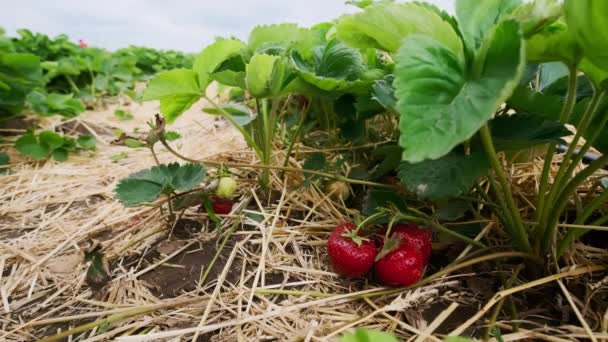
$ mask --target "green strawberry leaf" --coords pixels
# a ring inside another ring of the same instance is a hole
[[[66,149],[60,148],[58,149],[53,150],[52,155],[54,160],[61,162],[65,161],[68,159],[69,153]]]
[[[60,134],[50,131],[44,131],[39,134],[38,138],[41,146],[47,146],[50,150],[54,150],[63,146],[64,144],[64,139]]]
[[[203,94],[197,78],[197,73],[192,70],[184,69],[175,69],[157,74],[149,83],[144,92],[142,100],[144,101],[159,100],[161,112],[169,124],[176,119],[185,111],[198,101]]]
[[[512,115],[502,115],[492,119],[489,123],[494,143],[497,150],[518,150],[542,144],[548,143],[565,144],[562,138],[573,134],[565,126],[556,121],[549,120],[539,115],[529,114],[514,114]]]
[[[401,115],[400,124],[401,135],[399,143],[404,148],[403,160],[414,163],[429,159],[437,159],[447,154],[457,145],[470,138],[491,118],[495,111],[511,94],[518,83],[524,68],[524,48],[518,22],[506,21],[499,25],[489,34],[480,50],[475,65],[478,70],[472,75],[467,75],[465,62],[440,43],[426,36],[417,35],[408,37],[397,55],[396,78],[394,83],[396,96],[399,100],[397,106]]]
[[[459,27],[463,35],[468,50],[475,52],[481,47],[484,41],[497,24],[508,17],[516,9],[522,4],[522,0],[486,0],[482,1],[474,0],[456,0],[456,17],[458,21]]]
[[[164,164],[134,173],[123,179],[119,182],[115,190],[116,196],[125,206],[134,206],[148,202],[152,202],[159,198],[161,194],[169,194],[177,190],[183,191],[187,191],[192,189],[202,181],[206,172],[202,165],[198,164],[189,164],[181,165],[176,162],[171,164]]]
[[[183,136],[177,132],[173,131],[166,131],[164,132],[163,133],[163,138],[167,141],[171,142],[179,139]]]
[[[450,22],[445,20],[437,11],[424,5],[413,3],[401,3],[379,2],[366,7],[362,12],[340,18],[336,25],[336,34],[340,40],[351,46],[359,48],[376,48],[392,53],[396,52],[402,45],[403,40],[411,34],[420,34],[428,36],[446,47],[459,57],[463,55],[462,41]]]
[[[410,191],[414,193],[421,199],[429,199],[434,201],[447,199],[462,195],[469,191],[477,179],[487,174],[489,167],[489,162],[486,157],[481,151],[468,156],[454,152],[436,160],[429,160],[414,164],[403,162],[400,167],[399,176],[403,185]]]
[[[51,151],[47,145],[41,145],[38,140],[36,136],[31,132],[22,136],[16,140],[15,144],[15,148],[21,153],[29,156],[35,159],[44,159],[48,157]]]
[[[608,71],[608,33],[608,1],[602,0],[566,0],[564,3],[564,9],[566,22],[578,44],[582,47],[584,54],[592,64],[605,71]]]
[[[0,152],[0,174],[5,174],[9,172],[9,171],[8,167],[3,167],[10,163],[10,159],[9,155],[5,152]]]
[[[196,74],[201,95],[204,94],[208,86],[212,80],[212,74],[219,69],[222,64],[227,61],[236,56],[241,55],[246,48],[245,44],[239,40],[233,39],[220,39],[205,48],[196,58],[193,64],[192,70]]]
[[[95,136],[91,135],[82,135],[78,137],[77,141],[77,145],[81,148],[87,150],[92,150],[92,151],[96,150],[96,140]]]
[[[358,328],[353,332],[347,333],[340,337],[339,342],[398,342],[397,338],[387,333],[370,330]]]
[[[128,138],[123,141],[124,145],[130,148],[139,148],[146,147],[146,144],[143,142],[132,138]]]
[[[126,121],[134,119],[134,117],[132,114],[125,110],[121,109],[117,109],[114,111],[114,115],[119,119],[122,121]]]

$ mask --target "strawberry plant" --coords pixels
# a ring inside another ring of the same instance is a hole
[[[36,135],[32,130],[15,141],[15,147],[19,152],[36,160],[46,159],[50,157],[57,161],[65,161],[69,158],[69,153],[81,150],[96,150],[96,140],[94,136],[88,135],[82,135],[75,139],[50,131],[43,131]]]
[[[222,116],[238,129],[263,166],[262,185],[268,187],[270,168],[286,169],[288,158],[278,167],[271,151],[282,147],[290,157],[297,140],[320,148],[344,142],[356,144],[383,141],[383,145],[359,152],[348,151],[368,168],[357,174],[357,180],[341,176],[324,186],[335,200],[349,203],[349,194],[363,190],[351,185],[401,188],[370,191],[363,213],[372,216],[380,206],[401,209],[401,218],[426,225],[479,246],[483,244],[442,227],[436,220],[462,218],[471,207],[470,200],[490,204],[486,208],[498,217],[516,249],[542,257],[557,247],[556,257],[563,255],[571,242],[586,231],[572,229],[562,235],[557,228],[578,188],[607,163],[604,153],[577,174],[577,167],[592,147],[605,153],[607,146],[606,78],[601,35],[594,42],[588,27],[605,27],[604,17],[595,14],[585,23],[581,13],[601,13],[603,4],[593,1],[546,1],[493,0],[489,1],[457,0],[455,17],[429,4],[417,2],[351,2],[362,10],[306,29],[292,23],[254,27],[247,41],[220,38],[202,50],[190,65],[158,73],[150,81],[143,95],[144,101],[158,100],[164,120],[157,127],[157,139],[173,153],[190,161],[196,160],[177,154],[160,132],[201,98],[208,102],[207,114]],[[546,159],[537,195],[534,218],[523,217],[505,166],[541,156]],[[595,217],[606,198],[602,189],[577,215],[576,224],[583,224]],[[220,104],[206,94],[212,81],[231,89],[233,102]],[[565,146],[564,158],[552,184],[549,175],[560,146]],[[436,213],[409,208],[410,194],[430,205]],[[326,172],[309,168],[305,168],[312,176],[305,179],[304,186]],[[400,179],[400,184],[377,184],[388,177]],[[568,145],[564,138],[574,134],[573,141]],[[576,127],[574,133],[565,124]],[[383,256],[396,251],[390,248]]]

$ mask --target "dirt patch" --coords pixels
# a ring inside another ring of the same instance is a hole
[[[175,256],[164,264],[145,274],[140,277],[158,298],[173,298],[184,292],[195,290],[199,281],[206,268],[211,262],[217,251],[218,245],[217,240],[209,240],[192,246]],[[233,236],[225,246],[212,268],[205,283],[213,282],[223,271],[230,254],[239,238]],[[159,246],[156,251],[146,256],[141,267],[144,268],[166,256],[160,252],[168,252],[172,249],[178,249],[191,241],[190,239],[176,239]],[[232,283],[240,279],[241,269],[240,263],[233,263],[227,275],[225,282]],[[186,233],[178,229],[179,235],[183,237]]]

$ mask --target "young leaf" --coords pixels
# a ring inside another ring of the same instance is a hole
[[[527,60],[532,63],[542,63],[547,62],[560,61],[570,65],[575,65],[582,59],[582,50],[572,34],[563,22],[555,22],[527,39],[527,49],[526,47]]]
[[[267,25],[256,26],[250,33],[248,41],[248,46],[251,51],[257,54],[262,53],[269,53],[273,51],[281,53],[292,46],[302,53],[306,53],[310,54],[312,45],[315,41],[314,37],[311,31],[305,28],[301,28],[297,24],[283,23],[285,24]]]
[[[379,2],[366,7],[363,12],[342,17],[336,25],[337,38],[349,45],[359,48],[376,48],[392,53],[396,52],[401,46],[405,37],[414,34],[424,34],[441,43],[458,56],[462,56],[463,52],[462,43],[452,25],[441,17],[437,12],[423,5],[412,3],[397,3]]]
[[[271,84],[277,80],[273,80],[275,65],[280,62],[280,57],[263,54],[259,54],[252,57],[246,68],[246,84],[250,94],[257,98],[262,98],[271,95]]]
[[[176,70],[167,71],[157,74],[149,83],[143,94],[143,101],[160,100],[160,109],[167,122],[171,123],[184,112],[200,99],[202,91],[197,80],[197,75],[194,71],[185,69],[174,69]]]
[[[77,142],[78,146],[83,149],[89,150],[93,150],[93,152],[96,148],[96,140],[95,136],[91,135],[82,135],[78,137]]]
[[[429,160],[414,164],[403,162],[400,167],[399,176],[402,182],[408,190],[414,193],[421,199],[442,200],[452,198],[464,194],[469,191],[479,177],[486,175],[489,168],[489,162],[486,157],[481,151],[468,156],[456,153],[452,153],[436,160]]]
[[[518,22],[506,21],[496,27],[486,39],[480,50],[476,63],[478,75],[466,75],[464,62],[455,55],[447,48],[429,37],[417,35],[407,38],[402,48],[397,55],[396,78],[394,83],[398,109],[401,115],[400,124],[401,133],[400,144],[404,149],[403,159],[413,163],[429,159],[437,159],[447,154],[457,145],[473,136],[491,117],[500,104],[509,97],[517,85],[524,67],[524,47]]]
[[[365,67],[361,53],[357,50],[349,47],[334,39],[325,46],[318,46],[315,59],[312,63],[303,59],[296,51],[292,52],[292,61],[302,80],[311,85],[325,92],[339,92],[367,93],[373,81],[372,79],[363,79]]]
[[[205,48],[195,59],[192,69],[197,74],[199,88],[201,93],[204,94],[207,87],[211,81],[211,74],[215,72],[224,62],[242,53],[246,47],[244,43],[235,39],[220,39]]]
[[[562,5],[560,1],[556,0],[533,0],[533,1],[523,4],[514,11],[511,17],[516,20],[521,24],[524,37],[528,37],[544,29],[548,25],[556,21],[562,15]]]

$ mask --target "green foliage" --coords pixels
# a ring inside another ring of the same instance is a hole
[[[562,138],[573,134],[565,126],[556,121],[547,119],[539,115],[529,114],[516,114],[512,115],[502,115],[495,118],[489,122],[493,140],[497,150],[519,150],[541,144],[551,143],[560,144],[565,144]]]
[[[128,121],[134,119],[134,116],[129,112],[125,110],[121,109],[117,109],[114,111],[114,115],[119,119],[122,121]]]
[[[5,152],[0,152],[0,175],[8,173],[9,169],[4,166],[8,165],[10,163],[10,159],[9,155]]]
[[[405,162],[400,165],[399,176],[402,183],[410,192],[414,193],[420,198],[425,199],[429,199],[434,201],[447,199],[466,194],[479,178],[486,175],[490,166],[486,156],[482,153],[475,153],[469,156],[455,152],[436,160],[430,160],[414,164]]]
[[[192,70],[184,69],[174,69],[176,70],[167,71],[160,73],[151,80],[144,92],[143,97],[143,101],[160,100],[160,109],[167,122],[171,123],[186,110],[199,100],[202,94],[201,88],[197,79],[197,73]]]
[[[68,159],[69,152],[73,152],[79,149],[84,150],[95,150],[96,146],[96,139],[92,136],[81,136],[76,140],[51,131],[43,131],[36,135],[31,131],[16,140],[15,147],[20,153],[27,155],[37,160],[46,159],[52,156],[56,161],[64,161]]]
[[[608,46],[608,3],[604,0],[566,0],[564,4],[564,11],[567,24],[573,35],[582,48],[585,55],[591,63],[603,70],[608,71],[608,49],[605,48]]]
[[[186,191],[191,190],[199,184],[205,177],[206,171],[202,165],[198,164],[189,164],[181,165],[176,162],[171,164],[164,164],[134,173],[121,180],[116,187],[115,191],[117,199],[121,201],[125,206],[135,206],[154,201],[158,199],[161,194],[169,195],[177,191]]]
[[[340,18],[336,25],[337,37],[349,45],[359,48],[377,48],[392,53],[398,51],[405,37],[414,34],[422,34],[428,36],[444,45],[456,55],[461,56],[463,52],[462,44],[451,24],[443,18],[435,11],[426,6],[415,3],[404,3],[378,2],[366,7],[363,12]]]
[[[361,328],[357,328],[354,332],[344,334],[339,340],[341,342],[398,342],[398,340],[393,336],[389,334],[385,333]]]
[[[521,0],[485,0],[481,2],[477,0],[460,0],[456,2],[456,16],[467,47],[471,51],[475,52],[483,45],[486,38],[498,23],[509,16],[513,11],[521,5]]]
[[[582,57],[582,51],[572,34],[568,30],[567,26],[562,22],[555,22],[529,38],[527,42],[527,48],[526,52],[528,61],[532,63],[540,63],[556,61],[560,61],[570,65],[576,65]]]
[[[56,114],[58,114],[68,118],[74,117],[85,111],[85,107],[81,100],[74,98],[72,94],[65,94],[52,93],[48,94],[41,90],[34,90],[28,94],[27,99],[32,109],[38,114],[42,116],[50,116]]]
[[[401,116],[400,124],[401,132],[400,145],[404,148],[403,159],[410,162],[418,162],[428,159],[437,159],[449,153],[455,146],[472,137],[491,117],[500,104],[510,96],[518,82],[524,67],[524,49],[519,24],[513,21],[506,21],[496,26],[484,41],[475,57],[473,70],[467,70],[466,63],[444,46],[429,37],[419,35],[408,37],[396,57],[397,62],[395,84],[398,101],[397,106]]]
[[[40,64],[40,59],[35,55],[23,53],[6,53],[0,52],[0,118],[9,115],[18,114],[24,108],[27,95],[32,89],[42,85],[42,70]]]

